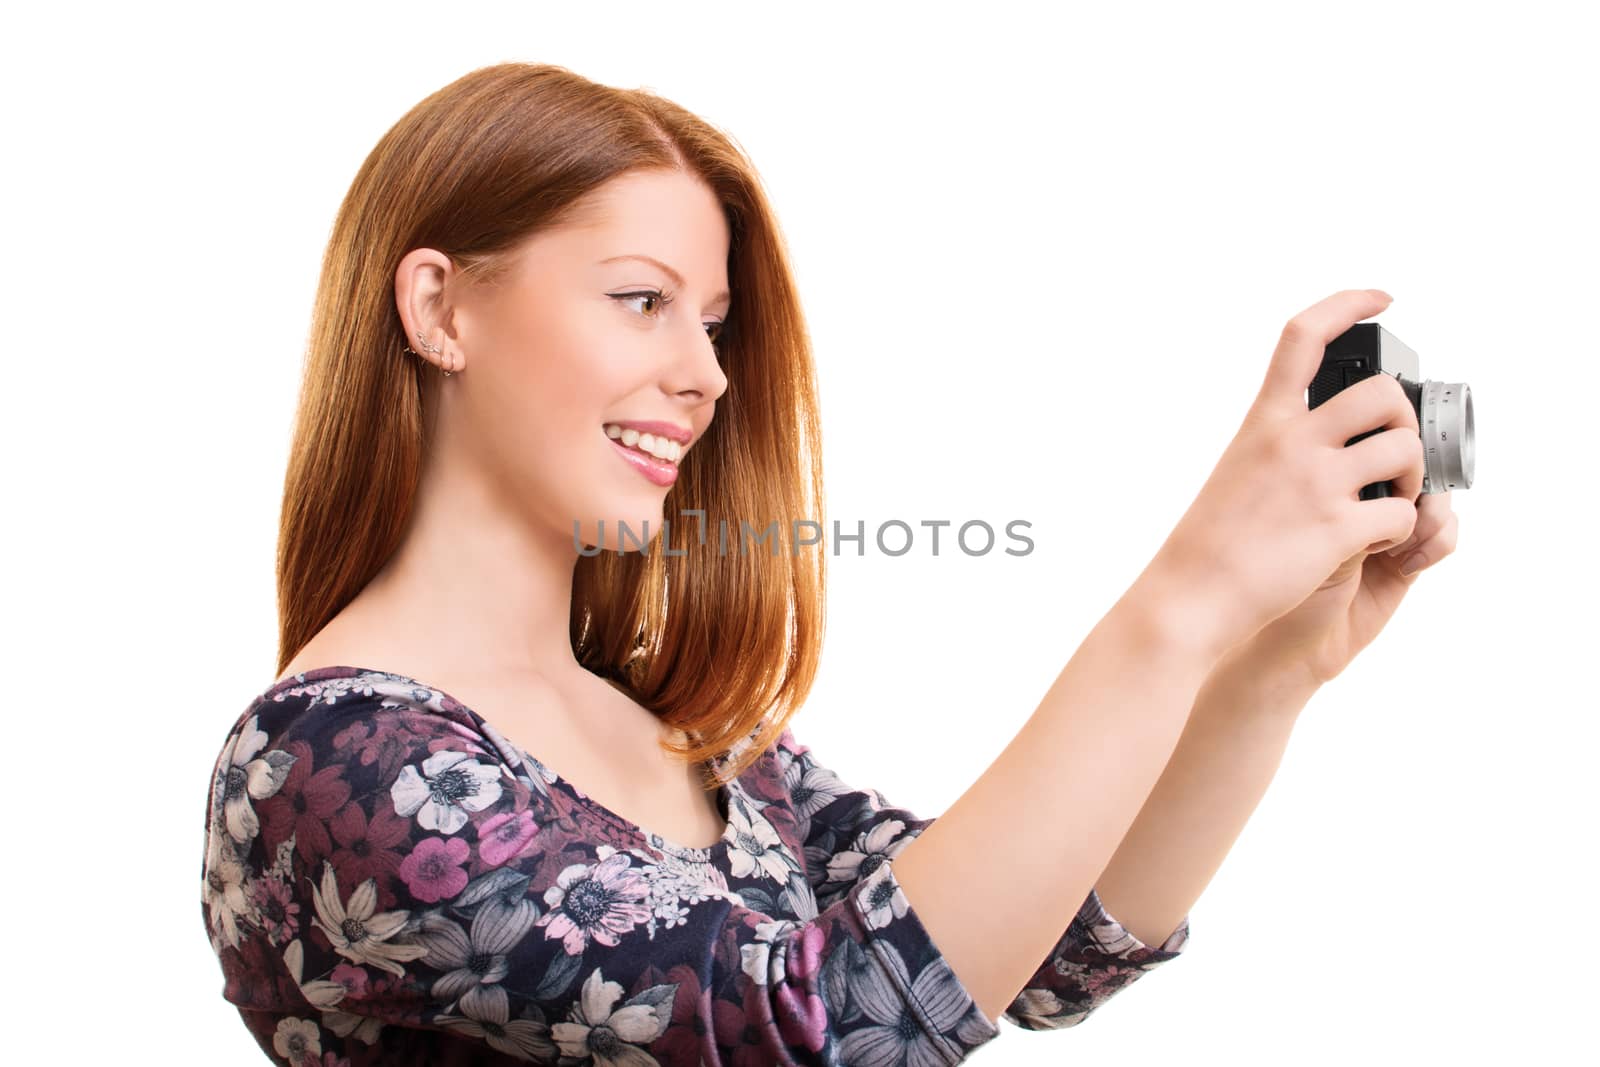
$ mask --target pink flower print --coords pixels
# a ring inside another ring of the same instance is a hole
[[[490,866],[500,866],[521,852],[539,831],[530,811],[524,810],[519,812],[509,812],[496,815],[484,821],[478,831],[480,857]]]
[[[714,1032],[711,988],[701,988],[698,972],[692,967],[678,963],[662,975],[653,967],[649,967],[634,988],[670,984],[676,987],[671,1007],[669,1023],[661,1037],[651,1045],[651,1052],[662,1062],[672,1064],[701,1062],[707,1060],[705,1053]]]
[[[314,758],[311,746],[303,741],[293,741],[284,748],[294,759],[281,788],[272,798],[261,803],[259,811],[263,842],[270,854],[293,835],[296,850],[308,865],[314,865],[333,851],[326,823],[350,798],[351,787],[342,777],[342,768],[336,765],[313,772]]]
[[[358,997],[367,995],[369,984],[369,972],[363,967],[341,962],[334,967],[329,980],[345,987],[347,995]]]
[[[827,1020],[818,982],[825,934],[818,924],[805,925],[799,936],[790,938],[786,943],[788,951],[786,968],[789,980],[775,988],[775,1012],[781,1033],[787,1043],[803,1046],[813,1051],[819,1051],[824,1043]]]
[[[363,765],[369,765],[372,761],[372,750],[367,746],[373,732],[371,727],[367,722],[357,719],[348,726],[334,735],[332,744],[336,752],[351,746],[356,746]]]
[[[772,1062],[772,1055],[768,1046],[770,1026],[771,1002],[767,988],[751,983],[738,983],[738,988],[742,989],[741,1012],[744,1022],[738,1032],[744,1036],[733,1048],[732,1055],[723,1061],[731,1067],[768,1067]],[[890,1060],[901,1067],[934,1067],[936,1061],[930,1060],[924,1062]],[[870,1063],[869,1059],[833,1061],[843,1063]]]
[[[248,882],[247,895],[257,911],[261,927],[274,945],[284,944],[295,937],[298,929],[298,914],[301,905],[291,899],[291,890],[287,883],[276,877],[264,877]]]
[[[466,842],[458,838],[447,840],[431,837],[422,840],[401,864],[398,872],[416,899],[431,903],[456,896],[466,887],[469,878],[461,865],[467,860],[470,850]]]
[[[1098,1006],[1137,978],[1141,970],[1137,965],[1124,965],[1109,963],[1088,968],[1078,979],[1091,1004]],[[1068,970],[1058,965],[1057,970]]]
[[[391,882],[398,872],[403,856],[395,847],[408,841],[411,823],[382,804],[370,819],[358,801],[352,801],[337,813],[329,823],[332,836],[338,846],[330,859],[352,884],[358,884],[370,878],[376,881],[380,910],[390,910],[397,901]]]
[[[375,726],[359,719],[334,736],[334,749],[342,755],[347,747],[354,747],[360,764],[364,766],[377,766],[379,775],[383,780],[391,779],[408,757],[418,739],[432,735],[420,732],[415,720],[427,717],[400,714]]]
[[[486,754],[482,744],[483,738],[476,730],[472,729],[461,723],[451,720],[445,724],[446,735],[439,738],[447,743],[461,742],[458,747],[467,749],[476,754]]]
[[[753,1040],[753,1028],[761,1017],[762,989],[749,985],[745,1000],[735,1001],[717,997],[711,1000],[712,1034],[730,1034],[749,1035],[733,1047],[731,1057],[724,1057],[721,1062],[732,1067],[770,1067],[771,1055],[764,1046]],[[749,991],[754,991],[755,997],[749,997]]]
[[[621,936],[649,918],[650,910],[645,902],[649,893],[649,886],[639,872],[629,868],[630,860],[628,853],[615,852],[596,865],[577,864],[569,866],[558,876],[557,884],[548,888],[543,898],[550,909],[534,925],[546,928],[546,938],[560,938],[568,955],[582,955],[591,939],[606,946],[616,946]]]

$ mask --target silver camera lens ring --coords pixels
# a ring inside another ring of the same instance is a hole
[[[1423,382],[1419,400],[1419,423],[1425,458],[1424,494],[1471,488],[1474,476],[1475,462],[1473,405],[1469,386],[1464,383],[1445,383],[1429,380]]]

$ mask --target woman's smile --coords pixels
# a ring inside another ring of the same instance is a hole
[[[607,424],[605,431],[614,450],[645,477],[658,486],[671,486],[675,482],[678,472],[678,459],[684,450],[677,443],[647,435],[640,435],[632,429],[618,431],[616,424]]]

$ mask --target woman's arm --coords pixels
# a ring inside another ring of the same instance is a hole
[[[879,865],[895,856],[935,821],[889,801],[879,790],[849,786],[786,728],[774,748],[782,772],[784,793],[791,799],[797,852],[803,852],[804,876],[815,895],[816,909],[830,908]],[[1185,916],[1147,944],[1129,932],[1091,890],[1064,931],[1001,1018],[1027,1030],[1052,1030],[1078,1025],[1133,982],[1180,955],[1190,936]]]
[[[1096,885],[1105,907],[1138,939],[1161,936],[1189,912],[1215,874],[1275,775],[1298,715],[1318,687],[1305,677],[1276,673],[1230,653],[1204,682],[1173,757]]]
[[[890,862],[904,892],[954,972],[988,1020],[996,1020],[1028,982],[1088,894],[1137,816],[1170,758],[1201,685],[1222,652],[1214,643],[1222,639],[1203,604],[1187,609],[1187,588],[1152,565],[1085,638],[1020,732],[974,784]]]

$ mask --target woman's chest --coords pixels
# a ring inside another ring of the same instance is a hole
[[[671,756],[660,745],[669,735],[658,718],[622,695],[608,690],[609,694],[589,695],[582,709],[566,708],[531,715],[518,710],[529,706],[525,701],[495,701],[492,695],[483,696],[500,714],[479,712],[511,741],[597,805],[645,832],[658,834],[675,844],[708,849],[720,840],[728,823],[718,808],[717,792],[702,785],[700,769]]]

